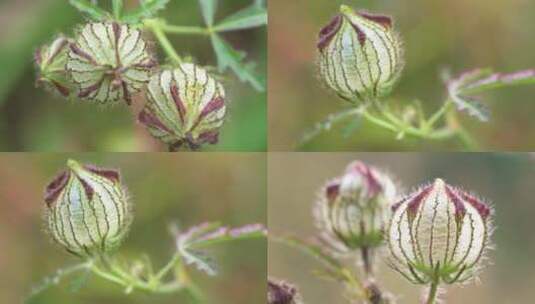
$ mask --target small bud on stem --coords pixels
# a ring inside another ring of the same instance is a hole
[[[82,165],[73,160],[68,160],[68,170],[61,173],[47,186],[45,195],[46,209],[45,216],[48,229],[53,239],[69,252],[79,256],[95,256],[117,248],[122,240],[128,232],[132,217],[126,191],[120,182],[119,172],[112,170],[99,168],[87,165]]]

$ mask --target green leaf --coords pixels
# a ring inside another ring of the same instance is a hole
[[[503,73],[494,73],[488,76],[478,80],[465,85],[460,92],[461,94],[470,95],[477,94],[495,89],[506,87],[510,87],[518,85],[535,84],[535,70],[531,69],[532,70],[524,70],[511,73],[501,74]]]
[[[447,87],[450,99],[456,106],[459,111],[466,111],[471,116],[475,117],[481,121],[485,122],[489,120],[489,110],[474,97],[463,94],[463,89],[471,84],[491,75],[492,71],[488,69],[477,69],[463,73],[458,77],[449,81],[448,82]]]
[[[218,1],[216,0],[199,0],[199,3],[201,8],[202,14],[206,24],[210,27],[213,25],[214,21],[215,13],[216,15]]]
[[[241,81],[250,83],[257,91],[265,91],[265,79],[259,75],[255,73],[254,68],[255,67],[253,63],[247,63],[243,62],[245,55],[244,53],[234,49],[232,46],[222,39],[216,34],[212,34],[211,37],[212,44],[217,56],[219,71],[222,72],[229,68],[236,74]]]
[[[262,26],[267,24],[268,20],[267,10],[263,7],[257,4],[254,4],[226,18],[213,28],[217,31],[228,31],[244,29]]]
[[[177,251],[183,258],[186,263],[194,265],[200,270],[212,276],[217,274],[216,266],[213,260],[203,251],[198,250],[199,248],[221,243],[238,240],[266,237],[266,230],[264,226],[260,224],[253,224],[235,228],[231,228],[226,226],[222,226],[218,223],[204,223],[199,225],[192,227],[185,231],[176,235],[176,241]]]
[[[362,106],[357,108],[353,108],[347,109],[337,113],[331,114],[323,120],[319,122],[317,122],[313,128],[305,133],[297,144],[298,148],[302,147],[311,141],[324,132],[329,131],[334,127],[334,125],[351,118],[356,121],[360,121],[364,109]]]
[[[140,3],[138,8],[127,14],[121,20],[128,23],[136,23],[140,22],[142,18],[150,18],[154,16],[160,10],[164,9],[169,2],[169,0],[145,0]]]
[[[97,21],[101,21],[110,17],[108,13],[104,10],[96,5],[96,4],[86,0],[69,0],[69,3],[75,7],[77,9],[91,18]]]
[[[476,69],[464,73],[448,82],[448,91],[451,99],[460,111],[465,110],[471,115],[483,121],[488,121],[489,117],[489,112],[487,108],[481,104],[475,95],[500,88],[509,87],[526,84],[535,84],[535,70],[532,69],[519,71],[511,73],[494,73],[489,69]]]
[[[79,264],[73,265],[66,268],[61,269],[57,270],[54,274],[42,280],[38,285],[34,287],[30,293],[26,298],[24,302],[27,303],[33,303],[33,300],[40,294],[51,287],[59,284],[65,277],[81,271],[86,272],[90,271],[91,262],[85,262]]]

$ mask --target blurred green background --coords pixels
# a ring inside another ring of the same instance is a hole
[[[501,72],[511,72],[535,67],[533,32],[535,28],[535,2],[530,0],[493,1],[483,0],[457,0],[445,1],[411,0],[390,1],[386,0],[271,0],[269,12],[269,114],[269,146],[271,150],[280,151],[293,150],[305,131],[331,114],[343,110],[346,103],[327,90],[319,79],[315,66],[317,33],[339,11],[339,5],[343,3],[354,7],[394,16],[397,30],[404,38],[406,65],[402,78],[393,92],[393,97],[407,101],[417,98],[421,100],[428,114],[439,107],[447,95],[439,73],[446,68],[456,74],[467,69],[482,67],[492,67]],[[490,123],[481,123],[461,113],[462,122],[481,144],[483,150],[512,150],[529,151],[535,149],[535,85],[498,90],[483,97],[492,112]],[[458,150],[462,147],[454,140],[443,142],[425,142],[415,139],[395,141],[395,134],[363,122],[349,137],[344,137],[344,127],[336,127],[302,148],[313,151],[387,151]]]
[[[104,108],[83,102],[68,102],[35,86],[35,69],[33,63],[33,53],[39,46],[50,42],[58,32],[72,35],[75,26],[84,22],[84,17],[64,0],[5,0],[0,2],[0,56],[0,151],[161,151],[166,149],[150,136],[143,126],[134,121],[144,102],[143,97],[134,99],[135,106],[128,108],[123,104]],[[232,72],[226,71],[224,82],[227,93],[228,107],[227,122],[223,125],[219,144],[204,149],[222,151],[265,151],[267,138],[266,105],[266,94],[257,92],[248,85],[238,81]],[[247,59],[255,61],[261,74],[266,74],[266,43],[267,29],[263,28],[233,32],[223,35],[233,46],[248,53]],[[180,54],[193,56],[199,64],[205,66],[218,64],[208,37],[169,35],[170,39]],[[170,1],[169,6],[158,15],[166,18],[171,25],[204,25],[197,0]],[[249,5],[252,0],[220,0],[216,21]],[[137,0],[125,0],[127,8],[137,7]],[[106,4],[111,1],[99,1]],[[164,58],[160,51],[160,59]]]
[[[64,166],[68,158],[105,167],[121,169],[123,183],[127,186],[134,205],[134,221],[129,234],[119,251],[120,255],[131,258],[140,258],[142,253],[148,253],[157,269],[164,265],[174,252],[174,244],[167,226],[174,221],[184,228],[207,221],[219,221],[225,225],[238,226],[251,223],[266,223],[266,155],[259,153],[243,153],[223,154],[219,153],[185,154],[154,153],[150,154],[129,153],[113,154],[25,154],[5,153],[0,155],[0,268],[1,272],[0,303],[20,303],[30,290],[58,268],[76,263],[79,260],[53,244],[46,234],[41,217],[44,206],[43,195],[44,188]],[[265,240],[256,239],[211,246],[208,252],[217,260],[220,274],[211,278],[190,266],[190,274],[207,296],[207,303],[228,304],[245,304],[260,303],[257,299],[265,299],[266,291],[267,245]],[[179,294],[163,296],[135,292],[130,295],[125,295],[122,288],[92,276],[85,286],[77,293],[70,292],[68,280],[53,287],[35,299],[34,303],[67,303],[71,304],[120,303],[186,303]]]
[[[533,219],[535,215],[535,207],[533,197],[533,182],[535,178],[535,154],[449,153],[352,153],[273,153],[269,156],[268,177],[269,190],[268,205],[268,223],[270,232],[275,234],[290,233],[305,238],[317,233],[313,223],[312,210],[317,192],[326,181],[343,173],[345,166],[353,160],[359,159],[390,172],[407,190],[441,176],[449,183],[473,192],[490,201],[495,210],[494,222],[496,230],[492,238],[496,248],[488,255],[493,265],[484,269],[480,277],[481,283],[464,286],[449,286],[445,297],[446,303],[516,304],[523,303],[533,303],[533,287],[535,283],[535,265],[532,260],[535,255],[535,236],[533,232]],[[316,278],[312,272],[322,267],[318,262],[296,250],[277,243],[268,242],[268,271],[271,276],[287,280],[298,285],[307,304],[348,303],[343,297],[343,288],[335,283]],[[380,280],[386,288],[398,296],[399,303],[419,303],[420,287],[413,285],[382,263],[378,271]]]

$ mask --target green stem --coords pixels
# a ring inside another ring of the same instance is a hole
[[[362,247],[360,251],[361,251],[361,256],[363,264],[363,268],[365,273],[368,277],[372,275],[373,274],[373,270],[372,266],[373,264],[371,259],[372,259],[372,249],[368,247]]]
[[[165,32],[174,34],[195,35],[208,35],[210,34],[210,30],[206,28],[195,26],[183,26],[169,25],[164,23],[162,24],[161,25],[161,29]]]
[[[160,45],[170,59],[175,63],[179,65],[183,62],[180,57],[171,43],[167,37],[162,27],[164,25],[161,21],[154,19],[148,19],[144,21],[144,25],[153,32]]]
[[[365,109],[362,113],[363,117],[367,119],[368,121],[381,127],[387,129],[391,131],[396,132],[400,131],[398,127],[386,121],[381,118],[375,116]]]
[[[85,270],[87,271],[91,269],[92,265],[91,261],[78,264],[62,269],[60,269],[53,275],[44,279],[43,282],[36,287],[34,287],[26,299],[26,301],[30,300],[33,297],[41,293],[52,286],[57,284],[65,277],[77,272]]]
[[[102,278],[120,285],[126,287],[130,285],[123,279],[123,278],[111,273],[106,271],[107,270],[101,270],[98,266],[94,265],[93,265],[91,269],[92,272],[96,275]]]
[[[175,253],[175,254],[165,266],[156,274],[155,279],[159,281],[160,280],[168,273],[173,269],[180,260],[180,255],[179,253]]]
[[[429,291],[428,298],[427,296],[426,304],[434,304],[436,300],[438,291],[438,283],[435,279],[431,284]]]
[[[347,110],[334,114],[329,115],[326,119],[322,121],[317,123],[313,129],[305,133],[297,145],[297,147],[301,147],[305,144],[313,139],[323,132],[329,130],[333,125],[346,119],[353,116],[359,116],[362,112],[362,108],[352,108]]]
[[[113,0],[112,3],[113,14],[115,19],[118,20],[120,19],[122,12],[123,4],[123,0]]]
[[[460,123],[458,119],[456,111],[448,111],[446,119],[447,119],[447,123],[450,129],[454,131],[454,133],[459,139],[463,144],[465,148],[469,151],[473,151],[478,150],[479,146],[475,140],[464,128]]]
[[[442,106],[439,110],[438,110],[425,122],[424,127],[425,128],[432,129],[435,124],[450,108],[452,104],[451,100],[448,99]]]
[[[437,130],[427,130],[405,125],[395,125],[391,122],[386,121],[379,117],[375,116],[369,112],[365,110],[362,114],[365,119],[374,124],[378,126],[386,129],[396,133],[402,133],[412,135],[416,137],[427,139],[440,140],[452,137],[455,134],[449,130],[445,129]]]

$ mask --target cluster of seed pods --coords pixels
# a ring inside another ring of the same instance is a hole
[[[130,105],[135,94],[144,92],[147,102],[139,117],[138,121],[146,127],[151,135],[167,144],[171,152],[183,148],[196,150],[205,144],[214,144],[218,142],[219,133],[224,121],[226,110],[224,87],[205,70],[192,63],[179,64],[171,68],[160,68],[151,50],[151,42],[145,36],[143,31],[133,26],[114,22],[87,23],[77,31],[77,35],[72,40],[61,36],[48,45],[41,48],[35,53],[35,61],[39,68],[38,82],[65,97],[74,97],[78,99],[105,105],[123,101]]]

